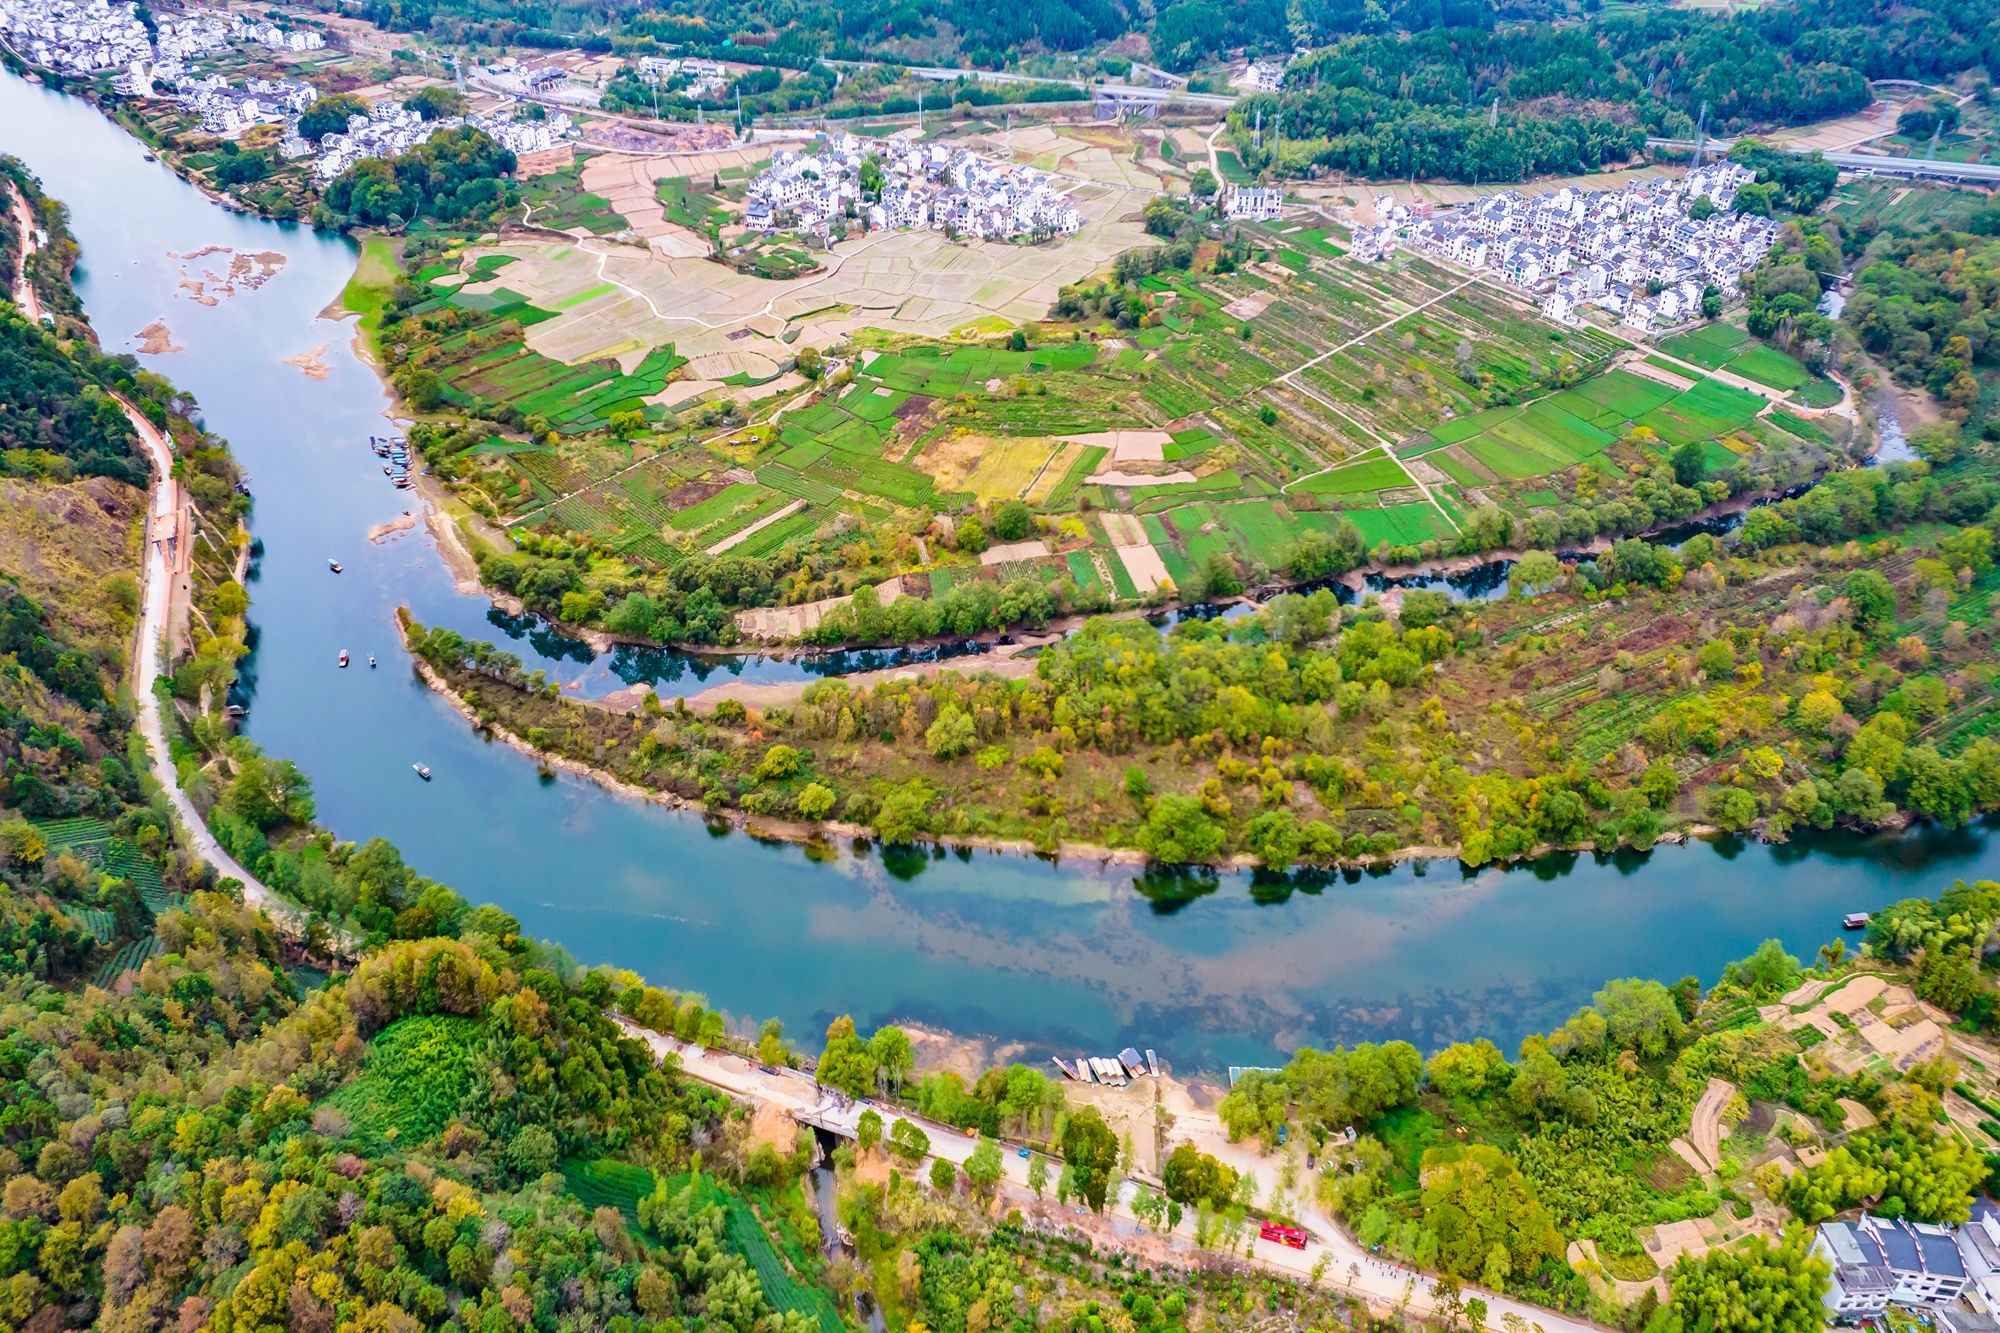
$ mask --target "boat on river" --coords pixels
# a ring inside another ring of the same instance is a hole
[[[432,774],[431,769],[426,765],[419,763],[413,763],[412,768],[421,779],[427,782],[431,780]]]
[[[1855,912],[1844,915],[1842,922],[1843,930],[1855,931],[1867,928],[1871,920],[1870,914],[1865,912]]]
[[[336,560],[329,558],[327,562],[329,568],[331,572],[338,574],[343,572],[343,566]]]
[[[368,666],[372,669],[376,668],[377,664],[377,659],[372,653],[368,658]]]
[[[349,665],[350,658],[347,650],[343,649],[339,655],[338,662],[338,666],[343,669]]]

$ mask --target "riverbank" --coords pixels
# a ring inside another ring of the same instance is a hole
[[[849,821],[783,819],[635,783],[606,769],[537,744],[472,705],[459,688],[411,647],[407,612],[399,609],[396,620],[399,639],[420,680],[476,731],[535,761],[544,772],[562,772],[594,783],[622,798],[655,804],[764,839],[810,847],[843,839],[865,843],[882,840],[879,829]],[[1139,848],[1065,839],[1051,845],[1024,838],[1001,838],[970,834],[918,834],[905,839],[910,845],[946,850],[968,849],[1061,862],[1065,858],[1101,867],[1146,867],[1155,860]],[[1592,838],[1569,844],[1542,842],[1516,853],[1480,862],[1503,870],[1561,855],[1603,856],[1731,836],[1731,831],[1704,821],[1687,819],[1641,847],[1632,843],[1604,844]],[[1311,862],[1304,873],[1367,873],[1406,864],[1451,861],[1466,863],[1467,849],[1461,844],[1416,844],[1376,854]],[[1205,869],[1220,872],[1270,872],[1266,859],[1250,853],[1239,853],[1190,866],[1171,866],[1167,869]],[[584,700],[560,698],[557,705],[594,711],[607,716],[631,716],[639,707],[638,700]],[[1909,816],[1900,812],[1893,819],[1853,830],[1858,833],[1898,831],[1909,827]],[[710,708],[726,699],[741,701],[741,691],[725,685],[709,692]],[[892,681],[912,674],[900,669],[842,678],[852,684],[872,675]],[[1777,844],[1764,827],[1754,826],[1734,833]],[[789,687],[767,687],[767,696],[789,696]],[[958,662],[933,664],[939,671],[956,669]]]

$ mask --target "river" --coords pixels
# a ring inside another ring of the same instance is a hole
[[[1246,875],[1139,882],[1131,870],[987,853],[848,854],[823,862],[568,778],[545,779],[515,752],[485,742],[415,679],[394,641],[389,613],[400,601],[426,621],[501,640],[484,598],[459,593],[422,527],[373,545],[365,535],[414,502],[388,486],[364,440],[387,429],[384,388],[350,349],[351,326],[320,318],[351,272],[355,252],[347,240],[228,213],[179,180],[87,104],[0,74],[0,149],[20,155],[69,206],[84,259],[78,287],[107,350],[132,350],[138,330],[162,318],[183,350],[143,359],[200,399],[208,426],[229,439],[252,479],[262,556],[251,591],[258,642],[246,684],[249,734],[311,775],[322,821],[343,838],[388,837],[419,870],[517,914],[527,930],[565,944],[580,960],[624,965],[746,1018],[778,1017],[808,1047],[831,1016],[848,1011],[862,1027],[900,1019],[1013,1042],[1030,1055],[1150,1046],[1183,1071],[1269,1061],[1296,1044],[1405,1037],[1427,1046],[1484,1033],[1509,1048],[1522,1034],[1558,1023],[1607,976],[1706,977],[1773,934],[1804,955],[1836,933],[1840,914],[1935,890],[1955,876],[2000,874],[2000,844],[1983,832],[1819,839],[1782,848],[1732,842],[1614,857],[1563,857],[1511,873],[1436,862],[1315,882],[1259,882]],[[172,258],[212,245],[286,255],[286,266],[263,286],[199,306],[178,285],[202,261]],[[283,363],[323,346],[324,380]],[[614,669],[567,658],[559,679]],[[799,663],[764,661],[746,671],[798,674]],[[427,786],[409,771],[417,760],[436,770]],[[335,668],[344,647],[358,666]]]

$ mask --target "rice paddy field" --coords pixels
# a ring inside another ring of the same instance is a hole
[[[548,433],[497,435],[467,452],[475,483],[502,523],[523,531],[580,535],[633,570],[673,564],[698,552],[795,561],[813,550],[836,559],[860,537],[926,530],[933,516],[1024,502],[1047,518],[1043,555],[1012,547],[993,565],[933,540],[904,587],[936,597],[965,582],[1034,575],[1078,593],[1129,601],[1169,581],[1178,590],[1220,554],[1250,574],[1284,569],[1301,536],[1353,524],[1371,550],[1450,542],[1486,506],[1525,518],[1636,474],[1673,447],[1697,443],[1711,469],[1727,467],[1768,444],[1826,443],[1808,414],[1819,382],[1798,362],[1725,323],[1669,338],[1653,358],[1601,328],[1552,325],[1520,297],[1411,254],[1385,265],[1352,263],[1326,228],[1260,228],[1248,262],[1140,278],[1144,318],[960,322],[949,335],[910,332],[895,319],[851,331],[852,355],[829,382],[735,375],[742,416],[719,422],[678,390],[721,377],[706,349],[694,361],[640,340],[616,269],[549,282],[563,257],[551,253],[510,287],[505,252],[422,272],[435,294],[418,309],[446,323],[427,363],[443,377],[446,402],[545,423]],[[536,351],[523,332],[554,318],[592,347],[621,330],[634,336],[573,365]],[[778,304],[758,340],[791,343],[803,320]],[[662,205],[689,212],[703,203],[685,179],[660,182]],[[609,439],[610,418],[636,411],[648,428]]]

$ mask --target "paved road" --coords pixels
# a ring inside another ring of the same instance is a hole
[[[155,471],[148,502],[148,537],[143,567],[143,599],[133,677],[139,730],[150,752],[154,776],[166,792],[184,831],[184,845],[222,877],[239,880],[245,901],[269,913],[282,924],[296,929],[300,924],[297,908],[274,893],[220,846],[182,789],[165,740],[161,703],[155,687],[162,675],[169,610],[177,581],[182,597],[188,594],[187,578],[171,569],[164,545],[149,540],[153,522],[182,511],[180,484],[171,474],[172,452],[167,439],[132,403],[118,399],[143,444]]]
[[[2000,184],[2000,163],[1973,163],[1847,152],[1823,152],[1824,160],[1847,172],[1911,178],[1925,178],[1985,184]],[[1690,151],[1697,147],[1692,140],[1648,139],[1648,147]],[[1734,140],[1711,139],[1705,147],[1720,155],[1726,155],[1733,146]],[[1814,150],[1773,145],[1789,152],[1804,154]]]
[[[862,1111],[875,1108],[887,1126],[902,1117],[922,1127],[930,1138],[930,1155],[962,1165],[978,1142],[961,1131],[906,1112],[821,1090],[809,1075],[793,1070],[768,1071],[740,1056],[691,1045],[614,1018],[633,1037],[645,1041],[657,1056],[675,1055],[685,1074],[750,1102],[774,1104],[790,1114],[852,1137]],[[1396,1308],[1407,1296],[1410,1311],[1428,1314],[1435,1303],[1430,1279],[1370,1254],[1318,1207],[1300,1220],[1313,1238],[1303,1252],[1259,1240],[1246,1263],[1308,1283],[1315,1266],[1325,1259],[1323,1283],[1383,1307]],[[1466,1286],[1461,1298],[1487,1301],[1487,1328],[1501,1329],[1510,1314],[1547,1333],[1605,1333],[1599,1325]],[[1115,1234],[1095,1236],[1099,1242],[1142,1248],[1132,1242],[1143,1233],[1128,1203],[1136,1188],[1127,1181],[1119,1199],[1106,1209]],[[1028,1207],[1037,1202],[1027,1185],[1028,1164],[1013,1145],[1003,1145],[1004,1194]],[[1192,1256],[1194,1220],[1190,1215],[1165,1243]],[[1076,1225],[1088,1226],[1090,1217],[1075,1209]],[[1043,1202],[1043,1210],[1063,1211]]]

